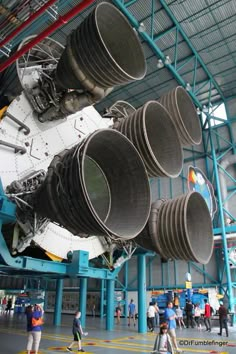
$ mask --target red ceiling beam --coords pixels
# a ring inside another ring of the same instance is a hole
[[[5,38],[1,41],[0,42],[0,47],[4,46],[6,44],[12,39],[16,36],[24,29],[42,14],[51,6],[58,0],[50,0],[38,10],[19,26],[14,30]]]
[[[79,4],[77,5],[67,13],[64,15],[59,17],[55,22],[25,45],[2,63],[1,65],[0,63],[0,72],[4,71],[8,66],[12,64],[20,57],[40,42],[46,37],[48,36],[60,27],[65,24],[71,19],[82,11],[95,1],[96,0],[84,0]]]

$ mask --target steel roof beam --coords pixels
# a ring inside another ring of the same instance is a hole
[[[163,7],[166,11],[168,15],[171,19],[179,31],[181,35],[188,45],[196,57],[198,61],[201,65],[204,70],[209,77],[211,81],[216,88],[222,98],[222,100],[224,100],[224,96],[218,84],[215,80],[212,75],[209,71],[202,59],[196,50],[193,46],[188,37],[183,30],[171,11],[170,10],[165,0],[159,0]]]
[[[176,29],[181,35],[188,46],[193,53],[195,57],[196,62],[199,63],[206,74],[209,78],[211,82],[218,92],[223,101],[225,100],[223,93],[219,86],[195,49],[192,45],[187,36],[180,26],[178,22],[173,15],[168,6],[164,0],[160,0],[160,2],[167,14],[173,22]],[[145,43],[146,41],[156,55],[162,59],[163,63],[165,62],[165,55],[161,49],[157,46],[152,37],[145,31],[139,32],[140,37],[144,39]],[[117,6],[128,18],[131,23],[136,29],[138,32],[140,24],[132,15],[127,9],[125,5],[119,0],[112,0]],[[166,68],[170,71],[179,84],[186,88],[186,83],[181,75],[180,76],[175,67],[171,64],[165,64]],[[190,89],[189,93],[196,105],[200,108],[203,107],[201,103],[192,91]],[[195,67],[193,80],[195,84],[197,72],[197,68]],[[175,46],[175,64],[176,62],[177,52],[176,43]],[[153,29],[151,29],[151,34],[153,33]]]

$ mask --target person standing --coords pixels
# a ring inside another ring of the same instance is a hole
[[[119,302],[116,308],[117,323],[118,324],[120,324],[120,318],[122,309],[121,308],[120,304]]]
[[[172,302],[168,302],[167,307],[165,310],[165,312],[164,316],[168,324],[168,332],[171,338],[176,352],[182,352],[178,347],[176,337],[176,331],[175,333],[176,325],[176,314],[173,309],[173,304]]]
[[[154,304],[154,306],[156,311],[155,312],[155,326],[158,327],[159,327],[160,321],[159,310],[159,308],[156,301]]]
[[[134,303],[134,301],[132,298],[131,300],[128,307],[128,311],[129,315],[128,320],[128,325],[129,327],[131,323],[131,319],[133,319],[133,323],[135,327],[136,323],[135,317],[136,313],[136,307]]]
[[[155,322],[154,324],[156,310],[154,306],[154,304],[152,301],[149,305],[147,313],[147,321],[148,327],[151,332],[155,331],[154,330]]]
[[[30,354],[34,348],[34,354],[38,354],[38,351],[41,339],[42,329],[42,321],[43,311],[40,305],[37,304],[33,306],[35,307],[29,306],[28,306],[25,313],[27,317],[27,329],[28,335],[27,350],[27,354]]]
[[[200,303],[197,303],[194,310],[195,321],[197,325],[197,329],[200,330],[201,330],[202,326],[201,325],[201,310],[199,304]]]
[[[189,323],[193,329],[194,328],[193,317],[193,305],[191,301],[187,299],[185,309],[187,319],[186,326],[188,329],[189,327]]]
[[[95,318],[96,316],[96,307],[94,302],[92,305],[92,317]]]
[[[73,332],[74,339],[71,343],[67,348],[67,351],[72,352],[72,348],[76,343],[78,346],[78,352],[85,352],[82,348],[81,344],[81,340],[83,333],[84,335],[83,330],[81,325],[80,316],[81,318],[81,313],[79,310],[77,313],[76,311],[73,321],[72,334]]]
[[[220,301],[220,306],[218,311],[219,313],[219,319],[220,329],[220,333],[218,333],[218,335],[222,336],[222,331],[224,327],[226,332],[226,337],[228,337],[228,332],[227,315],[227,310],[225,306],[224,306],[222,301]]]
[[[160,326],[160,332],[156,337],[155,344],[154,342],[154,347],[152,353],[165,354],[173,354],[174,352],[174,350],[172,344],[171,339],[168,333],[168,324],[166,323],[162,323]]]
[[[211,320],[210,322],[211,314],[211,307],[207,300],[208,299],[204,299],[205,307],[204,318],[204,322],[206,327],[206,331],[211,332]]]
[[[2,301],[2,313],[4,314],[6,310],[7,300],[5,295]]]
[[[176,319],[178,323],[180,329],[182,329],[182,325],[184,329],[185,327],[186,329],[185,324],[183,320],[183,313],[182,309],[178,306],[177,306],[175,311],[176,313],[176,317],[177,315]]]
[[[9,315],[11,313],[12,305],[12,300],[10,297],[7,302],[6,310],[7,314],[9,311]]]

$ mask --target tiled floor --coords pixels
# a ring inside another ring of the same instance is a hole
[[[128,327],[126,319],[122,319],[120,325],[115,325],[115,329],[109,332],[105,330],[105,319],[87,317],[86,322],[86,329],[89,335],[83,338],[83,347],[87,354],[104,353],[110,354],[139,353],[151,353],[156,333],[151,333],[139,334],[137,327]],[[198,353],[225,354],[236,354],[236,328],[229,327],[230,333],[228,338],[225,337],[225,332],[222,337],[218,336],[218,328],[214,327],[211,333],[194,329],[185,329],[181,330],[177,329],[177,335],[180,347],[184,352],[189,354]],[[26,353],[27,334],[25,329],[26,325],[25,316],[21,314],[19,315],[0,315],[0,354],[21,354]],[[39,354],[53,354],[66,352],[66,346],[72,341],[71,324],[74,316],[66,315],[62,315],[62,325],[58,327],[52,326],[52,315],[46,315],[45,324],[40,345],[40,349]],[[77,353],[77,348],[73,348],[74,352]]]

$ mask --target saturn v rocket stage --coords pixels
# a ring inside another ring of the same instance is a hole
[[[108,95],[115,86],[142,79],[146,72],[145,57],[137,34],[117,8],[109,3],[101,2],[68,38],[66,47],[48,37],[2,73],[0,95],[7,99],[10,103],[0,124],[1,140],[1,163],[0,174],[7,196],[17,204],[16,221],[10,228],[11,232],[3,232],[12,255],[19,254],[35,247],[41,249],[52,258],[68,259],[68,253],[80,249],[88,250],[90,258],[94,258],[105,252],[131,243],[160,254],[164,258],[191,260],[202,263],[208,263],[213,249],[213,238],[210,214],[201,195],[197,193],[190,193],[175,200],[152,205],[149,183],[149,177],[178,177],[183,167],[182,145],[201,143],[201,130],[195,108],[187,92],[179,86],[158,102],[151,100],[138,109],[127,110],[123,116],[113,112],[110,119],[102,118],[92,106]],[[201,235],[201,251],[199,247],[199,235]],[[202,222],[197,225],[200,217]],[[16,129],[18,123],[21,129]]]

